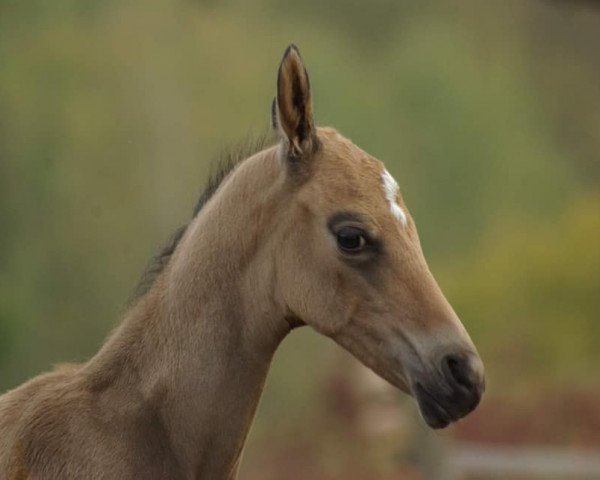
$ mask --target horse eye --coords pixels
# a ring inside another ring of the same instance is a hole
[[[337,241],[339,248],[345,252],[352,253],[360,252],[366,245],[366,238],[362,230],[352,227],[342,227],[336,234]]]

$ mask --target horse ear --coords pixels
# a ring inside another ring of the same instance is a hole
[[[288,148],[288,155],[292,158],[299,158],[312,152],[316,145],[315,132],[313,117],[312,98],[309,78],[297,47],[292,44],[286,49],[278,71],[277,88],[277,95],[273,103],[272,114],[273,127],[280,132]]]

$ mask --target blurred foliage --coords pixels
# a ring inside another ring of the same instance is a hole
[[[385,161],[398,180],[418,226],[431,267],[470,331],[488,367],[489,393],[540,385],[589,382],[600,359],[600,69],[600,10],[585,2],[518,1],[466,2],[376,0],[372,1],[172,0],[74,1],[0,0],[0,343],[0,388],[9,388],[58,361],[89,358],[118,318],[147,259],[175,227],[186,220],[215,154],[227,143],[267,128],[277,65],[284,47],[292,41],[300,46],[312,77],[317,123],[334,125],[363,148]],[[307,330],[287,338],[277,357],[253,436],[272,422],[295,429],[317,400],[332,345]]]

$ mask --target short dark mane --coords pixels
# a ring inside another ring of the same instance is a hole
[[[223,181],[239,163],[272,144],[274,140],[272,135],[268,133],[254,138],[250,137],[230,148],[224,149],[213,163],[213,167],[206,184],[201,193],[194,207],[191,221],[197,216],[204,206],[216,192]],[[190,222],[180,227],[172,235],[167,243],[149,263],[135,289],[130,303],[134,302],[148,292],[156,279],[165,268],[184,234]]]

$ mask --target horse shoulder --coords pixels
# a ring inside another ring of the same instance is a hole
[[[34,478],[32,472],[38,459],[40,451],[52,445],[53,454],[59,453],[56,445],[61,445],[64,437],[60,437],[65,433],[64,416],[58,412],[68,411],[71,406],[68,396],[62,394],[77,368],[77,365],[63,364],[52,371],[35,377],[22,385],[0,396],[0,474],[7,474],[8,480],[18,480]]]

